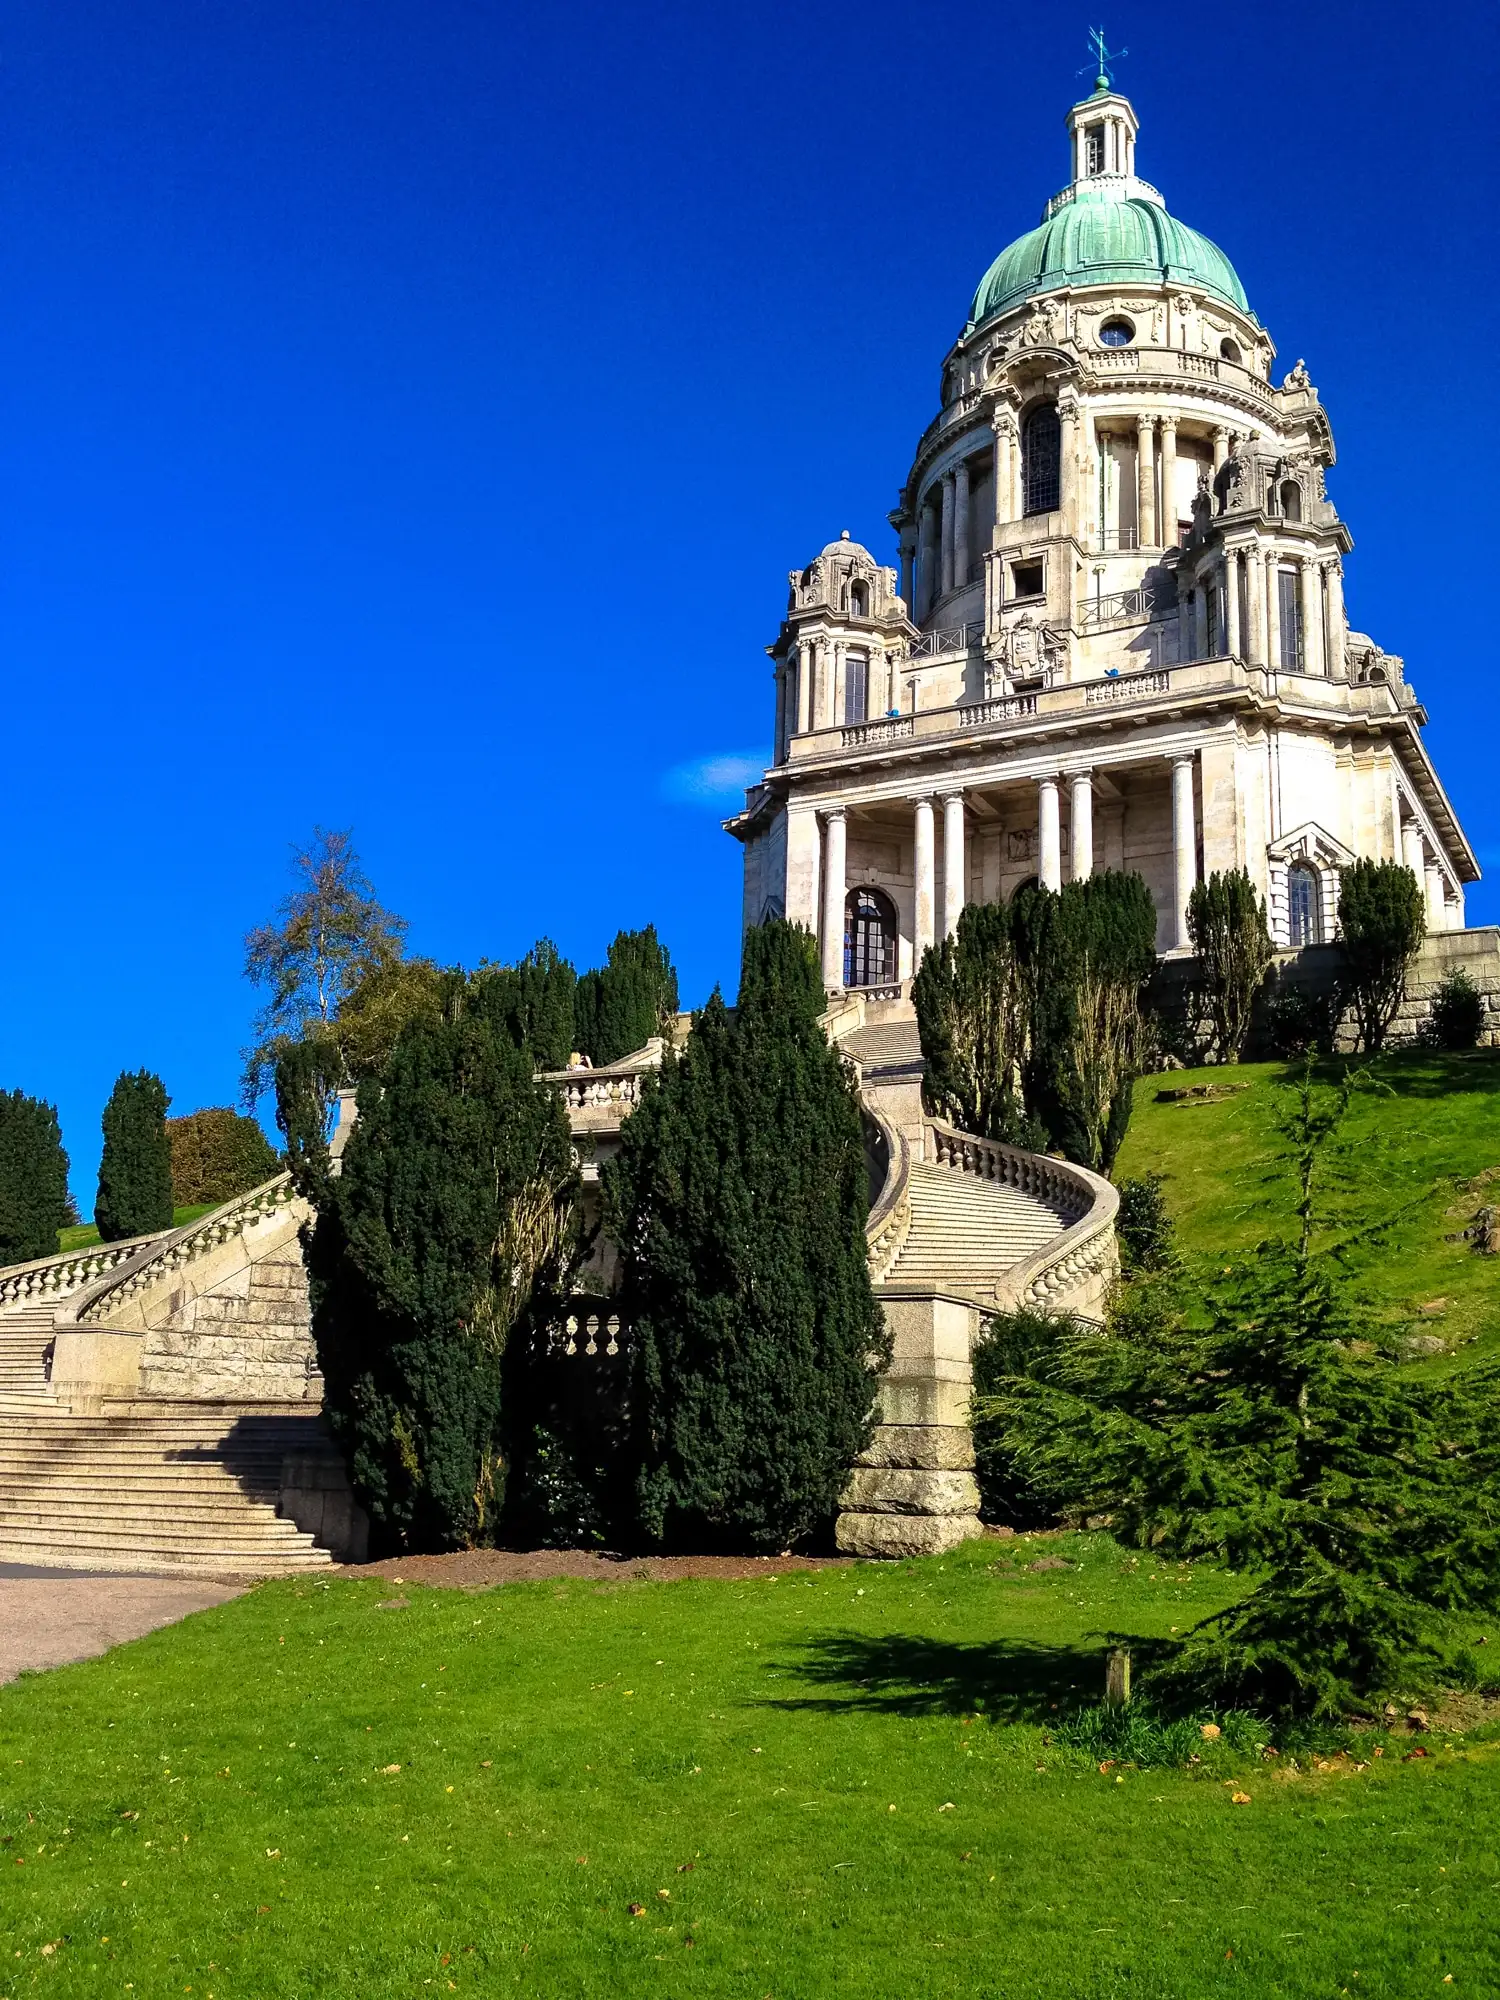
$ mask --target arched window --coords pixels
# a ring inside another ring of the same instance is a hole
[[[1059,417],[1055,405],[1043,404],[1033,410],[1026,420],[1022,435],[1024,512],[1028,516],[1054,511],[1059,507],[1061,442]]]
[[[1299,861],[1288,870],[1289,943],[1294,949],[1320,942],[1320,886],[1317,872],[1308,864]]]
[[[894,985],[897,978],[897,928],[895,912],[890,900],[881,892],[866,886],[852,890],[847,898],[844,959],[844,985],[850,989]]]
[[[1225,360],[1235,364],[1242,364],[1241,350],[1236,342],[1226,337],[1220,344],[1220,356]]]
[[[849,595],[849,612],[852,617],[863,619],[868,616],[868,592],[864,582],[856,581],[851,585]]]
[[[1300,485],[1294,480],[1288,480],[1282,483],[1280,491],[1280,505],[1283,516],[1289,521],[1297,522],[1302,519],[1302,498]]]

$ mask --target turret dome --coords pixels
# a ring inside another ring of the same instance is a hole
[[[1170,216],[1158,191],[1134,175],[1135,115],[1126,98],[1102,92],[1069,112],[1076,173],[1071,184],[1049,202],[1041,224],[1008,246],[984,274],[970,308],[970,323],[976,325],[1022,300],[1068,286],[1122,284],[1181,284],[1210,292],[1241,311],[1250,311],[1244,288],[1226,255],[1207,237]]]

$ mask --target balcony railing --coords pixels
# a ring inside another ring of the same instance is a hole
[[[939,628],[918,638],[911,646],[909,658],[929,658],[951,653],[965,652],[982,644],[984,636],[984,626],[981,620],[954,627]]]
[[[1175,607],[1167,602],[1168,593],[1158,585],[1147,583],[1134,589],[1098,595],[1083,602],[1079,624],[1086,630],[1113,624],[1147,621],[1163,617]]]

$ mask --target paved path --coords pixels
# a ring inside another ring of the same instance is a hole
[[[96,1656],[113,1647],[239,1595],[247,1585],[196,1578],[139,1577],[25,1569],[0,1565],[0,1684],[24,1671],[42,1669]]]

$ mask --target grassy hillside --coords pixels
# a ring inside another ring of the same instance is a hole
[[[1374,2000],[1495,1991],[1495,1728],[1454,1741],[1436,1730],[1416,1762],[1406,1737],[1321,1759],[1283,1741],[1277,1759],[1206,1742],[1191,1768],[1101,1764],[1056,1739],[1058,1720],[1101,1689],[1108,1633],[1165,1635],[1226,1601],[1234,1585],[1207,1566],[1162,1565],[1097,1536],[973,1543],[945,1559],[726,1581],[544,1583],[473,1592],[377,1579],[279,1582],[99,1659],[0,1688],[0,1989],[12,1996],[183,1995],[220,2000],[512,1994],[567,2000],[1205,2000],[1220,1993],[1297,2000],[1348,1993]]]
[[[1442,1335],[1459,1360],[1500,1353],[1500,1258],[1476,1255],[1467,1243],[1445,1240],[1461,1233],[1482,1203],[1500,1204],[1500,1050],[1460,1055],[1404,1050],[1375,1062],[1347,1121],[1343,1159],[1331,1161],[1335,1183],[1330,1192],[1353,1228],[1386,1223],[1378,1240],[1354,1250],[1350,1262],[1358,1292],[1382,1322]],[[1168,1073],[1140,1080],[1133,1119],[1116,1171],[1122,1176],[1159,1172],[1184,1251],[1206,1261],[1219,1252],[1245,1252],[1264,1239],[1294,1234],[1294,1185],[1282,1160],[1276,1115],[1301,1066],[1275,1063]],[[1163,1095],[1197,1085],[1228,1087],[1233,1094],[1217,1101],[1163,1101]],[[1342,1070],[1330,1064],[1319,1075],[1332,1082]],[[1466,1186],[1492,1170],[1493,1182]]]
[[[100,1240],[97,1227],[93,1223],[73,1226],[59,1231],[58,1242],[59,1253],[63,1254],[97,1244]],[[208,1213],[216,1204],[177,1207],[173,1210],[172,1228],[181,1227]]]

